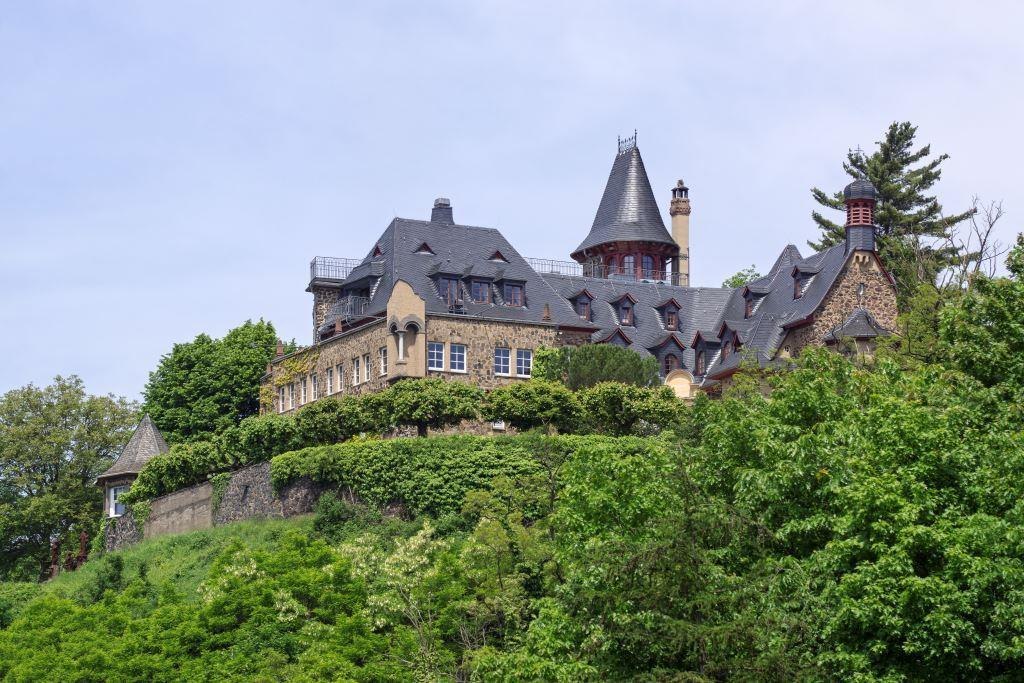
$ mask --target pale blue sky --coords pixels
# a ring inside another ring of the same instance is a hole
[[[1009,213],[1001,237],[1011,240],[1024,208],[1021,178],[1024,65],[1024,11],[1013,3],[912,2],[648,2],[614,3],[494,2],[54,2],[36,0],[0,4],[0,391],[63,374],[81,374],[91,392],[137,396],[162,353],[203,331],[219,336],[248,317],[272,319],[283,336],[311,342],[308,262],[314,254],[362,257],[393,216],[426,217],[435,196],[451,197],[457,222],[499,227],[523,255],[564,258],[588,231],[615,153],[616,136],[639,129],[639,145],[663,210],[677,177],[691,186],[693,282],[710,286],[752,262],[765,269],[788,241],[802,247],[813,236],[811,185],[839,188],[846,182],[839,163],[848,147],[870,147],[892,120],[912,120],[933,149],[951,154],[938,194],[949,209],[963,209],[973,194],[1004,201]]]

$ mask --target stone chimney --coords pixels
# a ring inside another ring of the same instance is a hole
[[[691,209],[687,186],[681,178],[672,190],[672,197],[670,205],[671,227],[672,238],[679,247],[680,253],[675,266],[679,286],[689,286],[690,274],[689,258],[690,254],[689,243],[689,224]]]
[[[277,339],[276,345],[275,356],[277,358],[281,358],[284,354],[284,347],[283,343],[281,339]]]
[[[858,179],[847,185],[844,191],[844,198],[847,214],[846,227],[846,252],[849,253],[856,250],[875,251],[874,229],[874,212],[877,196],[876,190],[870,181],[866,179]]]
[[[453,212],[450,200],[447,198],[440,197],[435,199],[431,215],[431,222],[439,223],[454,224],[453,216]]]

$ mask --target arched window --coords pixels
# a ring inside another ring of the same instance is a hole
[[[649,255],[644,255],[642,258],[642,263],[643,277],[647,279],[651,279],[654,277],[655,263],[654,258]]]
[[[679,368],[679,361],[676,355],[670,353],[665,356],[663,361],[664,373],[666,376],[675,370]]]
[[[627,275],[635,275],[635,256],[631,255],[623,256],[622,263],[622,267],[621,271]]]

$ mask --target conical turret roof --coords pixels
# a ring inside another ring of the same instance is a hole
[[[586,238],[573,253],[574,258],[584,250],[609,242],[626,241],[646,241],[676,245],[666,229],[655,198],[638,148],[633,144],[621,150],[615,158],[606,187],[590,232]]]
[[[164,438],[148,414],[146,414],[139,424],[132,436],[112,466],[102,474],[97,477],[97,484],[104,480],[125,475],[138,474],[146,463],[153,457],[169,450],[168,446]]]

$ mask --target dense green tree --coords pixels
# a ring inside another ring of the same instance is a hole
[[[406,379],[397,382],[384,391],[369,397],[370,411],[375,416],[374,420],[381,426],[399,425],[416,427],[418,436],[426,436],[429,428],[439,429],[478,417],[483,394],[479,388],[463,382],[427,378],[423,379]]]
[[[80,531],[93,532],[102,507],[102,492],[95,484],[95,477],[106,469],[126,442],[138,418],[138,406],[120,397],[88,395],[80,378],[55,378],[54,383],[42,388],[31,385],[10,391],[0,397],[0,577],[34,579],[40,576],[48,561],[50,543],[53,538],[64,543],[64,549],[76,548]]]
[[[170,353],[163,356],[156,370],[152,372],[144,390],[144,407],[171,443],[206,439],[258,412],[260,380],[275,352],[276,336],[272,323],[248,321],[231,330],[221,339],[215,339],[205,334],[198,335],[193,341],[175,344]]]
[[[999,386],[1011,393],[1024,392],[1024,235],[1018,235],[1016,245],[1007,258],[1008,277],[975,276],[971,290],[954,305],[947,306],[942,313],[941,333],[944,344],[953,361],[961,370],[989,386]]]
[[[901,303],[911,297],[920,283],[934,284],[939,273],[957,260],[958,254],[944,242],[953,227],[969,218],[971,211],[945,216],[941,204],[929,192],[941,177],[941,164],[949,157],[945,153],[932,158],[930,144],[915,148],[917,127],[908,122],[893,122],[873,153],[867,154],[859,149],[848,152],[842,167],[851,179],[868,178],[879,192],[875,216],[879,252],[887,268],[895,278]],[[821,239],[810,246],[820,249],[842,242],[845,238],[844,222],[834,222],[816,210],[811,215],[821,231]],[[811,193],[818,204],[828,209],[845,212],[842,190],[832,193],[814,187]]]
[[[738,288],[763,276],[757,271],[756,266],[752,264],[750,267],[741,270],[729,277],[722,283],[722,287],[731,288]]]
[[[535,378],[563,383],[574,390],[595,385],[600,382],[617,382],[638,386],[657,386],[660,382],[658,362],[653,356],[643,356],[629,349],[611,344],[586,344],[578,347],[564,347],[538,350],[538,361],[533,373]]]
[[[561,383],[534,378],[530,381],[510,384],[492,390],[487,394],[482,411],[487,420],[503,420],[518,430],[528,430],[540,427],[565,432],[571,431],[578,426],[580,419],[580,407],[575,395]]]
[[[639,387],[616,382],[603,382],[579,391],[579,399],[583,418],[593,433],[621,436],[633,434],[641,435],[658,433],[664,429],[670,429],[680,421],[684,405],[669,388],[663,386],[655,388]]]

